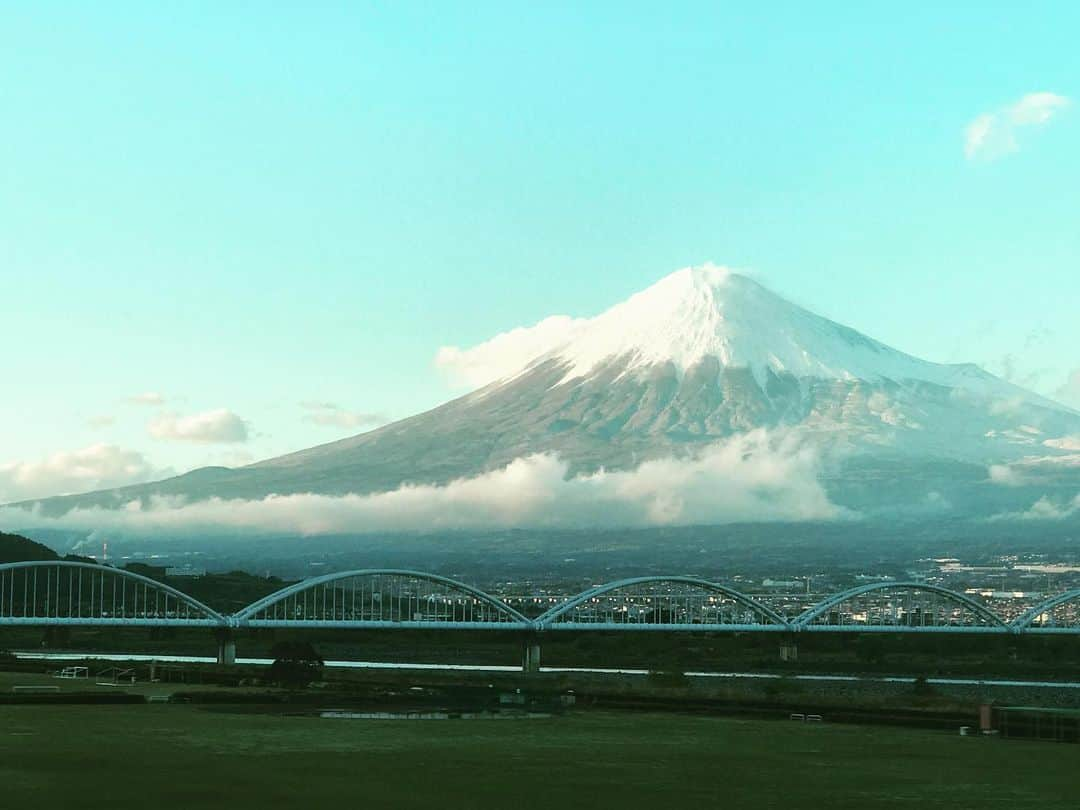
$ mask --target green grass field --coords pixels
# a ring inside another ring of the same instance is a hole
[[[1075,810],[1079,752],[1075,746],[970,738],[917,730],[651,714],[579,712],[545,719],[497,720],[349,720],[211,711],[183,704],[98,707],[0,706],[0,794],[2,807],[69,808],[295,808],[332,802],[341,806],[377,808],[640,808],[710,806],[736,808],[995,807]]]

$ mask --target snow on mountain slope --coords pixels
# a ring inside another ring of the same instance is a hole
[[[716,357],[721,367],[747,368],[764,389],[770,375],[849,381],[924,381],[991,397],[1018,398],[1048,407],[1061,407],[969,364],[947,365],[923,361],[790,303],[749,278],[722,267],[708,265],[679,270],[593,319],[575,322],[567,340],[539,355],[532,365],[552,359],[567,366],[561,383],[589,375],[607,360],[625,359],[624,374],[670,362],[680,377],[707,357]]]

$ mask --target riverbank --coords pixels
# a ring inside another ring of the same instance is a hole
[[[832,722],[911,724],[946,729],[976,724],[980,705],[1031,705],[1062,708],[1080,707],[1080,683],[981,681],[966,679],[917,679],[901,676],[780,676],[768,673],[695,673],[600,670],[553,670],[530,674],[508,669],[459,669],[443,667],[367,666],[362,662],[328,666],[309,689],[289,692],[275,689],[263,665],[225,666],[194,660],[109,660],[77,657],[43,658],[41,653],[25,653],[26,657],[7,662],[7,672],[0,673],[0,694],[7,703],[16,700],[10,691],[17,684],[94,692],[123,690],[161,701],[195,693],[198,702],[337,703],[378,708],[381,704],[426,695],[421,704],[439,707],[450,703],[489,706],[502,694],[518,694],[540,706],[556,705],[565,698],[578,706],[630,710],[689,712],[722,716],[786,717],[790,713],[819,715]],[[54,675],[77,666],[85,667],[82,678],[59,678]],[[36,702],[48,702],[34,694]]]
[[[1072,746],[1014,742],[925,730],[698,716],[650,712],[574,711],[520,722],[489,722],[465,719],[413,720],[351,719],[284,712],[241,712],[191,704],[94,707],[1,706],[0,768],[10,806],[143,808],[149,799],[161,807],[199,807],[205,810],[313,806],[351,796],[367,807],[537,808],[591,806],[630,809],[671,805],[813,808],[1004,806],[1045,810],[1071,810],[1075,806]]]

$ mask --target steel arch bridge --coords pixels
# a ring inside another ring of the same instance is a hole
[[[852,588],[828,597],[790,621],[791,629],[802,632],[924,632],[1007,633],[1013,630],[1008,623],[986,606],[965,595],[937,585],[923,582],[886,580]]]
[[[744,594],[723,585],[692,576],[646,576],[619,580],[592,588],[553,607],[534,620],[537,630],[704,631],[761,631],[789,629],[787,621],[773,609]]]
[[[198,600],[174,588],[133,572],[98,564],[70,561],[20,562],[0,565],[0,625],[137,626],[173,626],[225,628],[229,623],[227,618]]]
[[[363,569],[325,575],[291,585],[253,603],[230,618],[235,627],[386,628],[531,630],[534,622],[497,598],[469,585],[439,575],[404,569]]]
[[[1080,587],[1050,598],[1036,605],[1014,620],[1010,625],[1016,632],[1033,633],[1063,633],[1080,634]]]
[[[628,578],[599,585],[559,602],[533,618],[485,591],[441,575],[406,569],[362,569],[324,575],[290,585],[253,603],[232,615],[224,615],[182,591],[133,572],[95,563],[53,560],[0,564],[0,626],[89,626],[206,627],[225,633],[246,628],[497,630],[536,634],[549,631],[801,632],[836,632],[1063,633],[1080,635],[1080,588],[1044,600],[1010,622],[970,596],[927,582],[887,580],[859,586],[827,597],[793,617],[786,617],[759,599],[722,584],[694,576],[663,575]]]

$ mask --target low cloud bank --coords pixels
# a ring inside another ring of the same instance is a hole
[[[39,461],[18,461],[0,464],[0,504],[51,496],[141,483],[170,475],[171,471],[156,468],[139,452],[107,444],[99,443],[74,451],[59,452]]]
[[[811,449],[757,431],[717,445],[692,460],[665,459],[647,462],[631,472],[603,472],[567,479],[568,465],[554,455],[538,454],[519,458],[504,468],[443,486],[407,485],[390,492],[366,495],[330,496],[307,494],[268,497],[256,500],[213,500],[191,503],[161,498],[145,506],[136,501],[116,510],[79,509],[55,519],[20,510],[0,510],[0,519],[10,526],[60,526],[139,533],[166,532],[176,534],[213,530],[249,531],[255,533],[311,535],[341,533],[511,528],[642,527],[760,521],[836,520],[849,514],[830,502],[817,478],[818,458]]]
[[[1075,517],[1080,517],[1080,493],[1071,500],[1062,502],[1046,496],[1039,498],[1029,509],[1019,512],[1004,513],[995,516],[991,519],[997,521],[1006,520],[1038,520],[1042,521],[1055,520],[1062,520]]]

